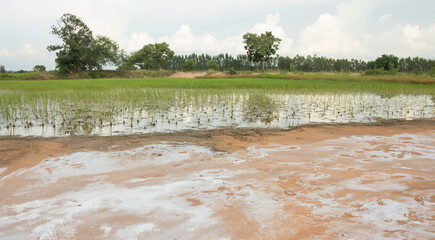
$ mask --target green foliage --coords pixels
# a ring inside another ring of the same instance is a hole
[[[0,65],[0,73],[6,73],[6,70],[4,65]]]
[[[154,51],[152,55],[152,57],[154,61],[157,65],[157,69],[160,69],[162,64],[166,64],[168,61],[174,57],[174,52],[169,48],[169,44],[168,44],[165,42],[161,43],[155,43],[154,46]]]
[[[131,60],[131,57],[127,55],[127,53],[123,50],[121,50],[118,56],[118,66],[117,70],[123,71],[132,70],[136,70],[137,68]]]
[[[154,69],[154,64],[157,69],[159,69],[171,59],[174,57],[174,52],[169,48],[169,44],[165,42],[161,43],[158,43],[145,45],[143,48],[133,53],[130,58],[131,63],[138,66],[142,69]]]
[[[275,71],[308,72],[348,72],[361,73],[369,69],[374,69],[374,62],[368,62],[356,59],[338,59],[328,58],[321,56],[313,55],[303,56],[297,55],[292,57],[286,56],[276,56],[265,62],[265,69]],[[219,54],[214,56],[206,54],[192,54],[188,55],[175,55],[173,59],[169,60],[167,64],[163,65],[163,69],[175,71],[181,71],[183,63],[188,59],[194,59],[196,71],[205,71],[209,70],[206,63],[211,60],[216,62],[219,66],[221,71],[229,71],[232,67],[237,71],[255,71],[262,68],[262,63],[251,62],[246,54],[233,56],[228,54]],[[399,64],[396,68],[398,73],[404,73],[423,74],[428,72],[431,67],[435,67],[435,60],[431,59],[415,58],[399,58]],[[373,67],[370,67],[369,63],[372,63]]]
[[[377,58],[373,63],[369,63],[369,68],[374,69],[382,69],[386,71],[395,71],[399,65],[399,58],[393,55],[389,55],[383,54],[382,56]]]
[[[213,60],[208,60],[206,64],[209,71],[210,70],[218,71],[220,70],[220,66]]]
[[[248,33],[243,36],[245,46],[244,47],[247,52],[248,58],[251,61],[258,62],[262,61],[262,69],[265,70],[265,62],[271,58],[271,56],[275,54],[279,47],[281,39],[274,37],[271,32],[266,31],[266,32],[259,35],[252,33]]]
[[[236,75],[237,73],[235,69],[233,68],[231,68],[229,72],[230,75]]]
[[[93,79],[97,78],[98,75],[97,72],[93,71],[89,71],[91,72],[88,72],[88,75]]]
[[[43,65],[35,65],[33,69],[35,72],[45,72],[46,71],[46,67]]]
[[[97,36],[91,43],[87,51],[82,58],[82,60],[87,66],[88,70],[94,70],[92,69],[102,70],[102,67],[111,64],[118,65],[119,58],[118,54],[119,50],[118,44],[112,40],[107,37],[103,36]]]
[[[182,67],[182,71],[194,71],[195,69],[195,63],[192,59],[188,59],[183,63]]]
[[[74,15],[66,13],[62,16],[58,22],[58,26],[52,26],[51,34],[56,35],[64,42],[60,45],[51,45],[47,47],[48,51],[52,51],[56,52],[56,68],[60,71],[66,73],[74,73],[82,71],[86,69],[90,70],[97,69],[102,69],[102,67],[110,63],[116,65],[119,46],[113,41],[106,37],[102,36],[93,37],[92,32],[86,24],[79,18]]]
[[[51,34],[56,35],[63,41],[63,45],[51,45],[47,47],[48,51],[59,51],[55,54],[57,55],[56,62],[58,70],[62,72],[78,72],[86,69],[86,65],[81,59],[85,53],[87,48],[91,43],[93,39],[92,32],[81,19],[71,14],[64,14],[59,21],[57,26],[52,26]]]
[[[379,69],[375,68],[376,69],[369,69],[364,72],[364,75],[371,76],[377,76],[388,75],[392,75],[392,72],[384,70],[383,68]]]
[[[431,77],[435,77],[435,67],[431,67],[430,71],[429,69],[429,74]]]

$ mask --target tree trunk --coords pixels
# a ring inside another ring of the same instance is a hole
[[[265,70],[265,59],[262,59],[262,68],[264,72]]]

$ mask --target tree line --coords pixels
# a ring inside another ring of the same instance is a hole
[[[355,59],[336,59],[313,55],[303,56],[297,55],[293,57],[276,55],[281,39],[277,38],[269,31],[259,35],[247,32],[243,37],[243,42],[246,53],[233,56],[227,53],[215,55],[203,54],[175,55],[167,42],[144,45],[141,49],[130,53],[121,50],[116,42],[105,36],[94,36],[91,29],[78,17],[68,13],[62,15],[56,26],[52,26],[51,34],[56,35],[62,40],[62,44],[49,45],[47,49],[56,53],[56,70],[65,73],[75,73],[85,70],[102,70],[104,66],[114,66],[119,70],[128,70],[141,69],[156,70],[163,69],[177,71],[204,71],[208,70],[221,71],[247,71],[262,70],[308,72],[367,72],[371,74],[381,74],[398,72],[409,73],[428,73],[435,74],[435,60],[416,57],[412,58],[399,58],[393,55],[383,55],[372,61],[366,61]],[[41,65],[36,65],[34,71],[45,71],[45,67]],[[5,67],[1,65],[0,72],[6,72]]]
[[[384,55],[373,61],[365,61],[354,59],[337,59],[315,56],[301,56],[297,55],[293,57],[276,56],[265,62],[265,70],[272,71],[312,72],[366,72],[376,74],[381,74],[387,72],[397,72],[418,74],[427,73],[434,75],[435,69],[435,60],[416,57],[398,58],[392,55]],[[210,70],[219,71],[254,71],[262,69],[261,63],[250,61],[247,55],[239,55],[233,56],[229,54],[220,54],[216,55],[202,54],[191,54],[189,55],[174,55],[165,62],[160,61],[150,60],[147,64],[135,65],[125,56],[117,62],[121,63],[117,67],[118,70],[130,70],[141,69],[156,70],[160,69],[176,71],[206,71]],[[33,70],[39,72],[45,71],[45,66],[40,65],[36,65]],[[0,65],[0,73],[11,72],[6,70],[4,65]],[[23,70],[18,72],[24,72]]]
[[[265,61],[265,70],[274,71],[309,72],[364,72],[371,70],[382,72],[398,72],[418,74],[430,72],[432,68],[435,68],[435,60],[422,58],[418,57],[398,58],[392,55],[383,55],[373,61],[366,61],[355,59],[338,59],[315,56],[303,56],[297,55],[293,57],[285,56],[276,56]],[[183,71],[183,64],[188,60],[193,60],[195,68],[192,70],[201,71],[213,70],[218,71],[254,71],[262,69],[262,62],[256,62],[250,61],[247,55],[238,55],[234,56],[227,54],[210,55],[205,54],[176,55],[165,63],[160,68],[175,71]],[[151,62],[146,69],[153,70],[159,69],[159,67],[156,63]]]

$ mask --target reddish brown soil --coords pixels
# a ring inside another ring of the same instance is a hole
[[[169,134],[155,134],[109,137],[18,138],[0,137],[0,223],[0,239],[57,239],[61,238],[94,239],[304,239],[430,239],[435,237],[435,130],[433,121],[395,122],[377,125],[329,125],[307,126],[287,131],[252,129],[229,129]]]

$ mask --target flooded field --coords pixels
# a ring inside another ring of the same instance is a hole
[[[0,92],[0,136],[42,136],[46,137],[76,135],[99,135],[104,136],[140,133],[169,132],[189,130],[211,129],[225,127],[252,127],[285,129],[304,124],[317,123],[362,123],[373,122],[380,119],[414,119],[433,118],[435,114],[435,98],[431,95],[421,95],[358,93],[294,93],[282,91],[248,90],[227,91],[223,90],[161,90],[153,89],[100,91],[65,92],[63,95],[46,93],[42,94],[35,93],[22,95],[18,92]]]

